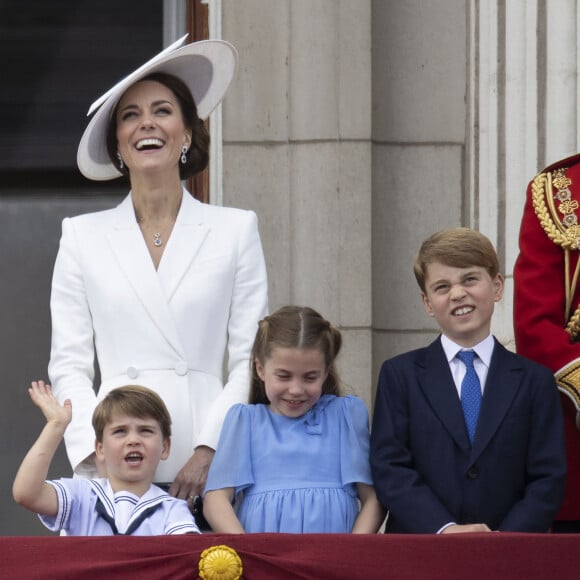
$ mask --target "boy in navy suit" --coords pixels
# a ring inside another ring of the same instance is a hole
[[[552,373],[548,369],[505,349],[491,334],[491,320],[495,303],[502,298],[504,286],[496,252],[488,239],[478,232],[465,228],[454,228],[435,233],[423,243],[413,267],[427,313],[435,318],[441,330],[441,336],[427,347],[406,353],[384,362],[380,371],[371,436],[371,464],[377,495],[389,512],[385,531],[400,533],[446,533],[496,531],[544,532],[548,530],[562,500],[566,473],[565,449],[560,402]]]

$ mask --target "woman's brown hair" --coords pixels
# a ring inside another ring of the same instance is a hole
[[[167,73],[157,72],[148,75],[136,82],[152,81],[162,84],[174,94],[178,102],[185,127],[191,132],[191,145],[186,154],[186,164],[179,163],[180,180],[186,179],[205,169],[209,160],[209,133],[205,124],[198,116],[197,107],[189,89],[185,83],[177,77]],[[129,174],[126,166],[121,168],[117,153],[117,110],[119,101],[112,111],[107,133],[107,150],[114,167],[125,175]]]

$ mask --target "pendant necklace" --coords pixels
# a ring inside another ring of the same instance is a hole
[[[157,248],[161,247],[163,245],[163,241],[161,237],[162,231],[158,231],[153,233],[153,237],[152,244]],[[141,216],[136,215],[136,220],[138,224],[142,231],[144,231],[143,220],[139,217]],[[171,219],[171,225],[175,224],[175,219]]]

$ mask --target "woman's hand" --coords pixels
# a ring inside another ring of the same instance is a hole
[[[169,490],[169,494],[180,499],[185,499],[191,504],[196,495],[202,496],[205,486],[209,467],[213,458],[215,451],[209,447],[205,446],[196,447],[193,455],[178,473]]]

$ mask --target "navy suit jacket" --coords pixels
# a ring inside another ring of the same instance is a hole
[[[435,533],[446,524],[486,523],[492,530],[531,532],[547,531],[562,501],[566,474],[565,448],[560,403],[554,378],[550,370],[507,350],[496,339],[485,386],[477,428],[472,447],[469,440],[460,401],[440,339],[428,346],[385,361],[381,368],[375,404],[371,437],[371,465],[378,498],[389,511],[386,532]]]

